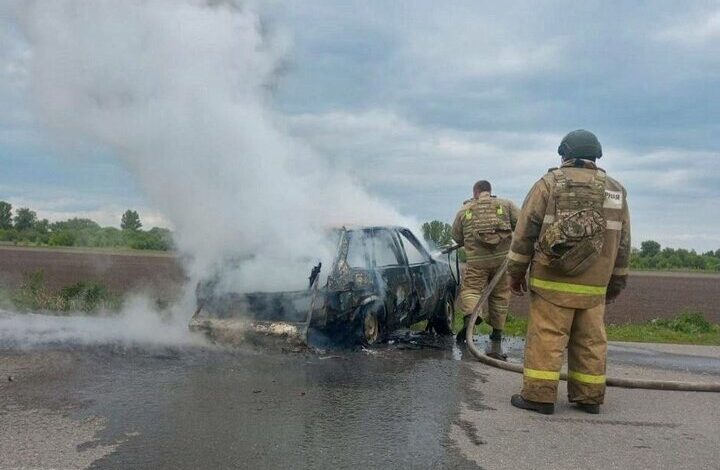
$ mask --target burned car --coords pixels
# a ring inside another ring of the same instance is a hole
[[[314,267],[309,274],[309,288],[288,292],[216,293],[213,281],[201,283],[197,291],[197,310],[190,323],[191,330],[204,332],[214,339],[224,342],[248,341],[263,335],[281,336],[296,341],[313,343],[313,338],[328,338],[336,342],[370,345],[382,341],[387,333],[426,320],[428,325],[439,334],[447,335],[452,333],[456,287],[455,279],[448,263],[432,257],[409,229],[398,227],[379,227],[343,228],[336,231],[336,254],[325,280],[321,283],[321,263]]]

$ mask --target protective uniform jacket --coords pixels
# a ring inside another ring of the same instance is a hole
[[[518,208],[513,202],[492,196],[487,191],[478,196],[465,202],[455,218],[452,231],[452,237],[457,244],[464,246],[468,262],[480,267],[495,268],[501,265],[508,253],[512,238],[512,232],[517,223],[519,212]]]
[[[509,254],[508,273],[514,278],[524,276],[530,264],[529,288],[551,303],[570,308],[588,309],[603,302],[609,292],[612,297],[624,288],[629,269],[629,258],[631,249],[629,212],[626,191],[622,185],[607,175],[590,160],[567,160],[559,169],[552,169],[534,185],[523,204]],[[539,240],[544,240],[545,231],[553,229],[556,216],[563,208],[567,209],[568,204],[591,206],[596,205],[603,220],[599,225],[604,225],[604,233],[599,241],[599,254],[585,270],[575,275],[564,274],[548,266],[548,257],[541,251]],[[593,195],[592,188],[602,184],[599,195]],[[586,193],[583,188],[590,188]]]

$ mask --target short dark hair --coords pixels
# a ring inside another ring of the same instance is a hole
[[[473,187],[473,192],[475,193],[490,192],[492,191],[492,187],[490,183],[488,181],[484,180],[480,180],[475,183]]]

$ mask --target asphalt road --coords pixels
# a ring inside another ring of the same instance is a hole
[[[451,439],[467,459],[487,469],[532,469],[545,468],[568,469],[588,468],[675,469],[720,469],[720,394],[651,391],[610,388],[600,415],[586,415],[567,402],[565,385],[561,385],[555,415],[547,416],[518,411],[508,404],[508,391],[519,390],[521,377],[471,363],[477,378],[471,387],[482,399],[483,409],[476,409],[463,403],[460,414],[451,431]],[[678,358],[649,346],[637,346],[645,351],[641,355],[656,355],[664,360],[665,370],[620,363],[618,355],[611,354],[609,374],[617,376],[699,381],[718,381],[717,364],[720,360],[720,348],[708,348],[702,353],[704,362],[711,355],[714,374],[697,374],[678,371],[692,361],[685,352]],[[630,358],[622,345],[620,357]]]
[[[568,406],[561,392],[556,416],[545,417],[513,409],[508,397],[519,389],[520,376],[480,366],[450,341],[412,339],[416,344],[403,341],[369,351],[319,353],[220,349],[195,345],[155,345],[110,341],[89,344],[66,338],[61,342],[36,342],[31,346],[8,342],[7,333],[0,341],[0,468],[548,468],[718,468],[720,464],[720,395],[611,389],[601,416],[588,416]],[[612,347],[613,373],[720,381],[720,350],[716,348],[656,348],[635,344]],[[515,361],[523,344],[507,344]],[[693,368],[695,361],[702,365],[703,375]]]

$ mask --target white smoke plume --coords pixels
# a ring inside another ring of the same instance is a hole
[[[204,338],[190,334],[184,322],[165,319],[154,312],[147,299],[133,298],[128,301],[124,310],[120,315],[104,316],[51,316],[39,314],[18,314],[0,309],[0,348],[31,348],[36,346],[65,344],[80,345],[96,345],[107,344],[127,346],[175,347],[198,346],[206,346]]]
[[[334,246],[327,245],[325,228],[347,224],[408,224],[400,215],[362,189],[350,175],[334,172],[326,159],[284,131],[283,116],[273,110],[271,90],[277,85],[277,75],[289,46],[281,36],[269,36],[259,14],[238,2],[202,0],[27,0],[8,4],[27,46],[24,86],[35,117],[59,143],[81,148],[96,147],[120,159],[137,179],[149,202],[172,223],[177,244],[187,260],[191,282],[175,323],[170,325],[149,314],[151,308],[132,302],[118,318],[55,318],[31,316],[20,318],[4,312],[1,320],[5,345],[20,339],[26,344],[60,341],[88,344],[107,341],[181,343],[187,341],[187,320],[192,310],[194,284],[232,258],[241,262],[225,281],[226,288],[239,291],[274,290],[306,287],[310,266],[321,259],[325,268]]]
[[[323,242],[323,229],[343,224],[396,223],[403,221],[397,213],[364,191],[349,175],[332,172],[324,158],[283,131],[282,117],[273,111],[270,90],[275,84],[277,71],[287,50],[286,41],[266,35],[260,16],[239,3],[202,0],[55,0],[25,2],[19,13],[31,51],[29,62],[30,92],[39,119],[65,141],[97,142],[123,161],[137,178],[149,200],[172,222],[179,248],[193,259],[190,271],[194,279],[207,274],[219,263],[232,257],[243,260],[231,281],[240,290],[270,290],[300,286],[306,282],[310,259],[328,258]]]

